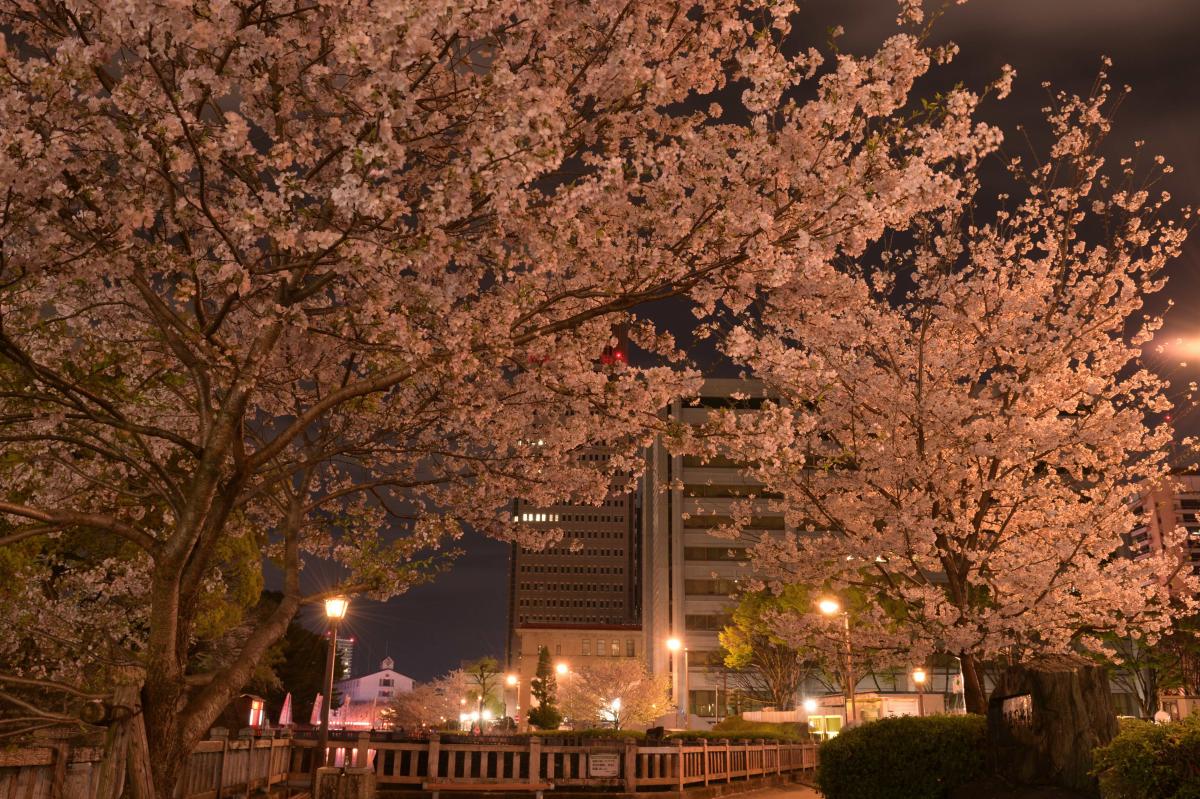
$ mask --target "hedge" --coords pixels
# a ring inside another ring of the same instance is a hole
[[[955,716],[940,715],[924,717],[908,716],[882,719],[851,728],[821,745],[817,777],[818,786],[826,799],[942,799],[953,789],[983,776],[986,720],[980,715]]]
[[[1181,721],[1167,724],[1154,724],[1144,721],[1122,720],[1120,732],[1109,744],[1095,750],[1093,773],[1099,777],[1102,796],[1106,799],[1200,799],[1200,716],[1193,715]]]

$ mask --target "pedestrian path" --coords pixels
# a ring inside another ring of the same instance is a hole
[[[785,786],[765,788],[739,795],[738,799],[821,799],[821,794],[815,789],[799,784],[794,784]]]

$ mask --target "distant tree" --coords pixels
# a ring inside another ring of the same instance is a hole
[[[451,672],[431,682],[416,685],[411,692],[404,692],[397,695],[384,715],[395,727],[416,728],[443,728],[456,724],[471,688],[471,679],[462,669]]]
[[[670,704],[668,678],[651,675],[644,661],[627,658],[610,658],[581,667],[564,682],[561,692],[562,711],[571,723],[615,727],[646,726],[666,712]]]
[[[730,623],[718,635],[724,651],[724,666],[730,670],[729,680],[745,693],[768,702],[781,711],[794,708],[795,698],[805,679],[821,670],[821,665],[809,652],[795,648],[776,632],[776,623],[778,616],[810,601],[809,593],[791,585],[781,596],[763,591],[742,594],[732,613]]]
[[[534,678],[531,682],[531,693],[536,705],[528,712],[528,719],[531,724],[542,729],[555,729],[562,723],[562,716],[557,707],[557,684],[549,651],[546,647],[540,647],[537,667]]]
[[[1200,695],[1200,618],[1192,616],[1180,620],[1171,632],[1151,643],[1143,636],[1129,636],[1112,639],[1113,665],[1112,678],[1115,684],[1137,698],[1142,717],[1149,718],[1159,709],[1160,696],[1165,693],[1178,692],[1189,695]]]
[[[463,670],[470,687],[468,696],[480,718],[480,725],[482,725],[483,710],[494,710],[502,704],[496,694],[496,689],[500,686],[501,672],[497,658],[487,656],[468,664]]]

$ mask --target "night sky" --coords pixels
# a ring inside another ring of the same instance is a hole
[[[1014,134],[1018,122],[1037,131],[1046,97],[1042,82],[1083,94],[1091,86],[1104,54],[1114,59],[1109,81],[1117,88],[1129,83],[1134,93],[1123,102],[1109,144],[1113,160],[1138,139],[1145,139],[1148,155],[1163,154],[1176,170],[1164,185],[1180,204],[1200,205],[1200,0],[972,0],[965,6],[953,6],[939,24],[935,38],[956,41],[962,49],[952,66],[940,69],[937,85],[959,80],[976,89],[996,77],[1005,62],[1019,71],[1012,95],[1006,101],[987,103],[980,116],[1004,127],[1011,148],[1019,149]],[[469,534],[459,545],[465,552],[448,574],[384,604],[355,599],[345,629],[358,639],[355,672],[373,671],[384,654],[394,657],[398,671],[424,681],[459,665],[461,661],[489,654],[503,656],[505,632],[507,544]],[[1147,358],[1177,386],[1200,377],[1200,346],[1188,353],[1187,340],[1200,340],[1200,315],[1194,311],[1200,285],[1200,241],[1199,234],[1170,270],[1171,280],[1165,294],[1176,302],[1165,328]],[[895,30],[896,4],[891,0],[826,0],[802,3],[801,37],[820,47],[826,40],[825,30],[840,23],[846,30],[839,44],[844,51],[864,54]],[[1200,426],[1200,414],[1181,409],[1174,416],[1179,427],[1194,434]],[[333,574],[317,566],[305,572],[308,587],[332,583]],[[659,309],[652,314],[679,332],[679,305]]]

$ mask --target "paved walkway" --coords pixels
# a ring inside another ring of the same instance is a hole
[[[738,799],[821,799],[821,794],[814,789],[798,784],[781,787],[766,788],[738,795]]]

